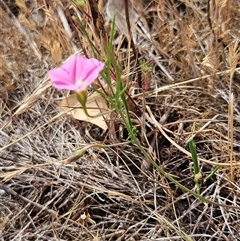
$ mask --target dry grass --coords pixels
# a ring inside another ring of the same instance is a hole
[[[156,62],[156,57],[147,55],[146,45],[138,46],[141,53],[140,59],[145,59],[152,68],[151,74],[142,73],[143,84],[148,87],[144,94],[140,92],[129,93],[142,111],[147,113],[143,119],[137,111],[131,115],[138,130],[142,144],[161,167],[190,189],[194,189],[193,172],[187,142],[191,136],[193,126],[202,174],[205,178],[218,164],[220,168],[216,175],[201,186],[203,196],[217,203],[235,206],[229,209],[202,203],[188,193],[184,193],[149,166],[135,146],[127,145],[120,145],[127,137],[115,115],[116,125],[105,133],[95,126],[74,120],[59,114],[58,102],[63,93],[54,91],[47,76],[48,70],[56,66],[77,50],[91,57],[92,53],[86,38],[77,22],[77,18],[81,19],[95,45],[100,59],[106,59],[106,52],[103,47],[107,40],[103,30],[99,31],[102,19],[92,19],[88,1],[86,8],[67,9],[67,1],[19,0],[15,2],[0,0],[0,26],[0,61],[1,65],[0,90],[0,179],[0,240],[170,240],[240,240],[240,210],[240,54],[239,41],[240,5],[238,0],[192,1],[154,1],[145,12],[154,42],[151,47],[159,54],[161,65],[165,68],[166,74]],[[124,45],[115,48],[124,75],[139,83],[139,66],[135,66],[133,53],[125,50]],[[104,149],[90,148],[81,159],[66,165],[63,161],[71,156],[79,149],[87,145],[103,142],[107,144],[120,144],[113,147]],[[155,119],[163,124],[161,129],[154,123]],[[113,138],[113,130],[118,134]]]

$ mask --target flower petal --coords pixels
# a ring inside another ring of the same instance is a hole
[[[74,82],[66,71],[60,67],[49,71],[49,76],[52,80],[53,82],[53,86],[58,89],[72,89],[73,85],[74,87]]]
[[[80,56],[74,56],[68,60],[64,63],[63,64],[61,67],[64,71],[66,71],[71,79],[72,83],[75,83],[77,80],[78,79],[76,75],[77,71],[77,69],[81,63],[82,62],[87,58]]]
[[[95,81],[99,74],[103,69],[104,67],[104,63],[94,58],[89,59],[78,56],[80,58],[77,58],[76,73],[76,77],[77,79],[81,79],[84,83],[83,84],[84,88],[88,87],[89,85]]]
[[[49,75],[50,77],[53,81],[53,86],[58,89],[65,89],[79,91],[85,90],[91,83],[95,81],[99,74],[103,69],[104,67],[104,63],[94,58],[89,59],[79,55],[73,57],[66,62],[59,68],[49,71]]]
[[[79,87],[75,85],[70,83],[68,84],[65,83],[67,82],[63,82],[59,81],[57,82],[53,82],[53,87],[59,90],[64,90],[62,89],[69,90],[78,90],[79,88]]]

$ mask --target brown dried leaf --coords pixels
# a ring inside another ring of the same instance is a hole
[[[106,101],[99,93],[95,92],[90,96],[88,97],[86,107],[87,105],[87,110],[89,114],[89,115],[94,116],[98,115],[102,113],[104,114],[93,118],[87,117],[81,105],[78,101],[75,94],[69,96],[65,99],[60,102],[60,106],[61,106],[63,112],[67,112],[67,114],[72,116],[74,118],[82,121],[86,121],[96,125],[103,129],[103,130],[107,130],[108,128],[107,123],[106,125],[105,119],[109,119],[109,109]]]

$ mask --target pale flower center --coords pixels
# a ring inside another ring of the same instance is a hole
[[[75,84],[78,86],[82,86],[84,82],[82,81],[84,80],[78,79]]]

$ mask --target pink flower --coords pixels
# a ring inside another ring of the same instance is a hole
[[[95,81],[99,74],[103,69],[104,67],[104,63],[94,58],[89,59],[82,56],[74,56],[60,67],[49,71],[49,75],[53,82],[53,87],[54,87],[59,90],[64,89],[78,91],[82,91],[84,90]]]

